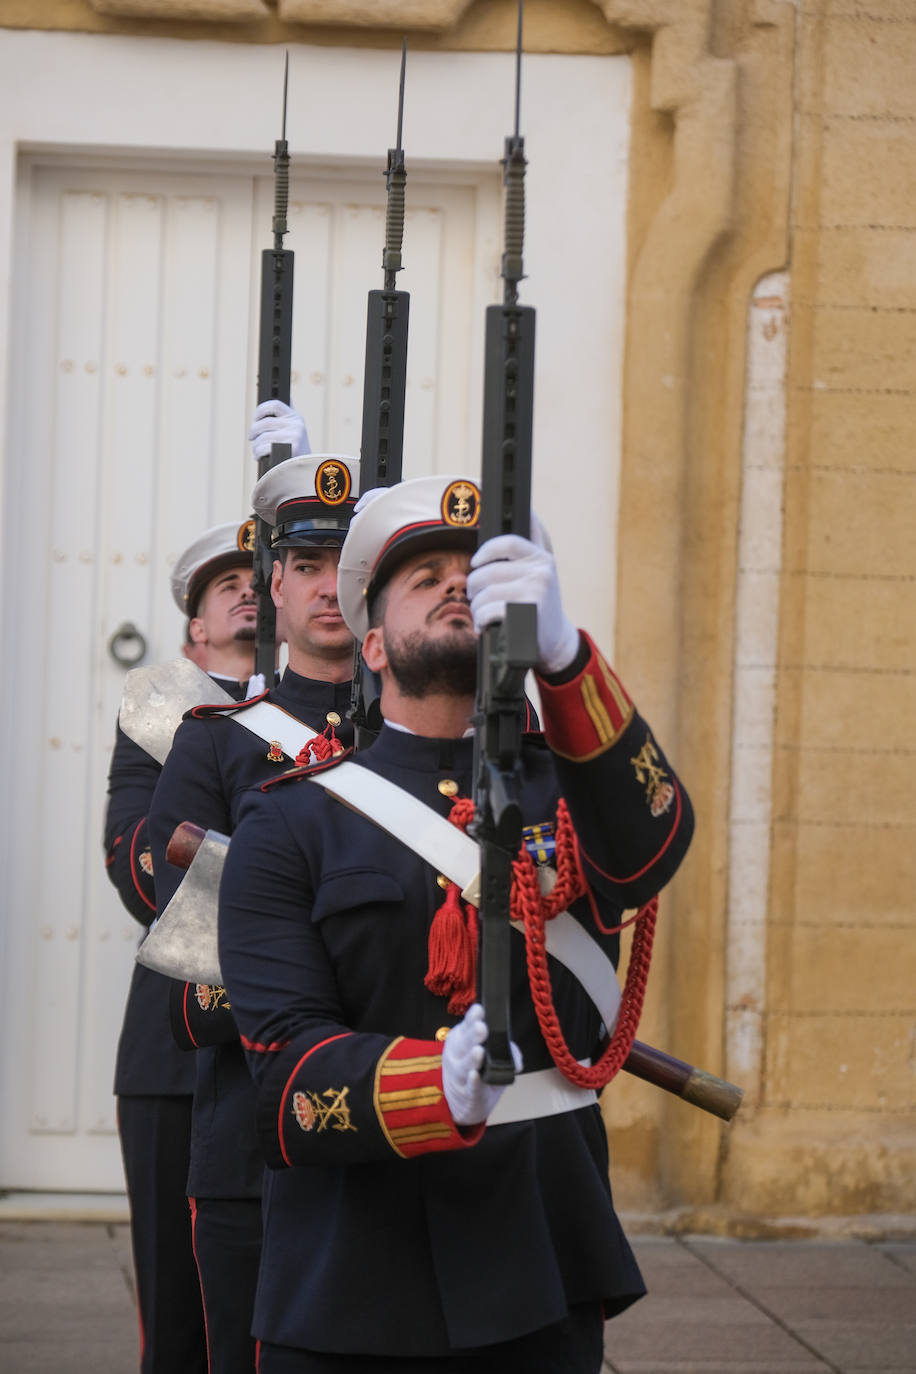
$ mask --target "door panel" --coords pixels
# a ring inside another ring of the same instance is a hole
[[[33,163],[21,175],[22,223],[18,392],[12,399],[14,432],[24,437],[7,486],[6,584],[22,588],[9,620],[16,652],[7,671],[23,674],[13,721],[7,723],[10,774],[20,782],[7,792],[0,845],[8,896],[2,1002],[4,1112],[0,1116],[0,1188],[120,1191],[122,1178],[111,1088],[115,1050],[139,927],[123,910],[104,873],[101,843],[108,764],[125,673],[108,652],[109,639],[123,622],[134,623],[148,640],[148,663],[177,655],[184,623],[171,598],[168,579],[178,553],[207,525],[246,514],[255,471],[245,436],[255,391],[261,248],[270,244],[272,179],[239,172],[216,175]],[[400,287],[412,291],[405,471],[409,474],[479,465],[479,421],[469,421],[470,378],[482,367],[470,314],[491,290],[497,263],[477,251],[481,214],[499,215],[496,179],[447,185],[419,177],[411,181]],[[364,176],[298,175],[292,183],[287,245],[296,251],[292,398],[307,418],[313,449],[359,452],[367,289],[382,285],[384,178],[375,171]]]

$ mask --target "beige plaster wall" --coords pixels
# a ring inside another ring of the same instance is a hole
[[[632,53],[635,76],[616,663],[688,781],[699,819],[694,849],[663,902],[642,1037],[716,1073],[742,1061],[729,1037],[752,1021],[757,1055],[746,1104],[730,1127],[623,1076],[604,1094],[618,1201],[624,1208],[670,1212],[671,1222],[752,1231],[774,1218],[912,1212],[916,1198],[913,951],[916,804],[913,799],[916,543],[913,364],[916,333],[916,9],[905,0],[527,0],[526,48],[540,51]],[[748,702],[735,648],[738,593],[752,541],[739,541],[748,439],[748,329],[758,284],[776,273],[787,288],[778,308],[787,372],[766,382],[785,402],[785,450],[772,456],[783,476],[782,547],[772,554],[775,661],[767,806],[769,840],[760,878],[759,989],[735,993],[734,967],[745,869],[731,871],[735,726]],[[0,0],[0,25],[269,42],[395,45],[406,28],[412,44],[446,48],[510,48],[514,42],[515,0],[406,0],[334,6],[315,0],[49,0]]]

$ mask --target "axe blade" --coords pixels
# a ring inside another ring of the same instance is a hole
[[[119,716],[119,724],[124,733],[160,763],[164,763],[171,747],[173,736],[185,713],[197,705],[233,703],[233,698],[213,681],[202,669],[185,657],[160,664],[133,669],[126,675]]]
[[[185,876],[160,917],[152,926],[136,955],[137,963],[177,980],[214,984],[222,984],[218,955],[217,924],[219,883],[229,843],[229,837],[209,829],[194,857]]]

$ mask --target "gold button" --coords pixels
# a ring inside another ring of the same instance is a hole
[[[442,1026],[435,1033],[435,1039],[440,1043],[445,1041],[450,1029],[448,1026]]]
[[[441,889],[446,890],[450,885],[450,879],[446,876],[442,874],[439,874],[436,879],[437,883]]]
[[[335,727],[341,723],[341,717],[336,711],[327,712],[326,719],[327,723]]]
[[[452,797],[456,795],[459,789],[456,781],[452,779],[443,779],[438,784],[438,789],[441,794],[448,797]]]

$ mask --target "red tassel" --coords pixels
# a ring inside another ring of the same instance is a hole
[[[473,989],[470,974],[477,953],[471,948],[468,929],[457,886],[452,882],[447,891],[445,900],[435,914],[430,930],[428,943],[429,957],[428,970],[424,981],[427,988],[436,995],[452,998],[467,996],[469,985]]]

